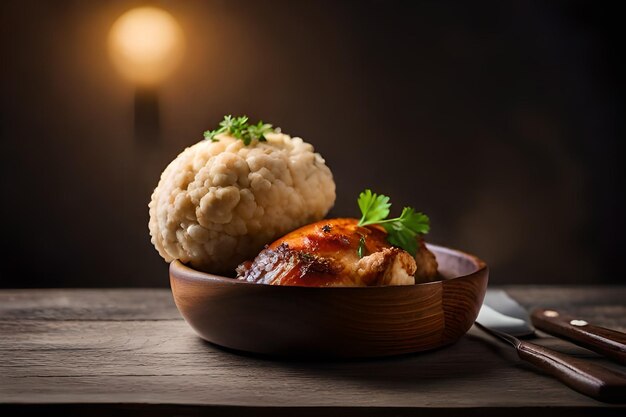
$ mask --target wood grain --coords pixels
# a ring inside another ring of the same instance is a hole
[[[170,292],[166,290],[5,290],[0,292],[0,415],[57,412],[70,415],[200,415],[208,412],[220,415],[363,415],[370,416],[393,415],[469,415],[474,416],[515,415],[622,415],[624,405],[606,405],[574,392],[551,378],[518,361],[512,349],[473,329],[456,344],[439,350],[385,359],[349,361],[325,361],[273,360],[229,352],[201,340],[177,314]],[[601,326],[626,328],[626,287],[568,289],[560,287],[508,287],[509,294],[526,303],[549,302],[554,307],[586,312],[586,316]],[[597,363],[623,369],[580,347],[549,337],[542,337],[536,342]],[[155,305],[154,318],[149,313],[146,304]],[[591,302],[585,303],[585,293]]]
[[[536,285],[532,286],[505,286],[499,287],[505,290],[514,298],[530,311],[539,308],[549,306],[583,317],[590,317],[593,322],[604,327],[612,328],[622,331],[626,331],[626,322],[621,315],[626,307],[626,286],[561,286]],[[497,282],[490,284],[497,285]]]
[[[173,301],[171,292],[160,289],[142,289],[140,293],[136,290],[96,289],[87,291],[79,289],[45,289],[33,290],[9,289],[0,291],[0,317],[4,320],[16,319],[27,320],[159,320],[182,319]]]
[[[322,288],[255,284],[196,271],[175,260],[170,267],[170,280],[175,302],[188,323],[205,340],[228,348],[255,353],[278,356],[355,358],[397,355],[438,348],[455,342],[472,326],[482,303],[488,280],[488,270],[484,262],[470,255],[450,249],[429,245],[439,264],[439,271],[446,279],[428,283],[404,286],[368,287],[330,287]]]
[[[568,315],[553,309],[548,309],[538,308],[533,311],[531,315],[532,322],[537,328],[555,336],[568,340],[581,346],[594,351],[620,363],[626,366],[626,333],[594,325],[590,323],[582,316],[576,317]]]
[[[542,371],[551,375],[573,389],[590,397],[600,401],[612,403],[626,402],[626,374],[609,369],[589,361],[563,354],[557,351],[526,341],[517,341],[516,347],[520,358],[536,366]]]

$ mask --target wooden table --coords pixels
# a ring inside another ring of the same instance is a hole
[[[181,318],[173,302],[170,291],[165,289],[63,290],[0,290],[0,415],[7,416],[22,413],[48,414],[57,411],[64,415],[198,415],[202,414],[255,416],[374,415],[414,416],[447,415],[461,416],[520,415],[626,415],[626,405],[604,405],[575,392],[517,360],[512,350],[473,329],[455,345],[436,351],[386,359],[351,361],[312,361],[276,360],[242,355],[220,349],[199,339]],[[526,306],[549,306],[567,309],[599,324],[626,331],[626,287],[505,287],[509,294]],[[588,351],[550,337],[542,337],[541,343],[623,370]]]

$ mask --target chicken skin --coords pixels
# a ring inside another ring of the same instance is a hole
[[[237,269],[238,279],[250,282],[275,285],[306,286],[314,287],[353,286],[411,285],[417,282],[426,282],[434,280],[437,274],[437,261],[420,238],[418,251],[415,258],[407,252],[388,243],[386,231],[382,227],[376,226],[359,227],[357,219],[346,218],[324,220],[307,225],[289,233],[263,249],[254,260],[242,263]],[[359,246],[363,249],[359,255]]]

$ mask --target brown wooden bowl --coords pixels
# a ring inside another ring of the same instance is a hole
[[[472,255],[439,246],[427,245],[436,256],[443,280],[408,286],[319,288],[254,284],[197,271],[175,260],[170,266],[170,283],[177,307],[190,326],[204,339],[212,343],[232,349],[269,355],[311,357],[370,357],[402,354],[433,349],[453,343],[469,330],[477,316],[487,287],[488,269],[485,262]]]

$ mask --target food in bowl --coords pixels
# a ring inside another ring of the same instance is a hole
[[[328,219],[304,226],[277,240],[267,247],[252,261],[244,262],[237,269],[239,279],[251,282],[275,285],[288,285],[326,287],[333,286],[362,286],[407,285],[435,280],[437,274],[437,260],[426,246],[419,230],[428,231],[428,217],[405,208],[403,216],[395,220],[395,224],[406,230],[401,234],[387,231],[382,225],[388,224],[381,218],[387,216],[390,205],[386,196],[379,196],[367,189],[359,198],[360,203],[365,200],[379,200],[376,206],[367,208],[361,220],[349,218]],[[403,240],[395,246],[390,243],[395,239]],[[374,213],[370,218],[370,225],[366,220],[369,213]],[[362,208],[368,204],[359,204]]]
[[[478,314],[488,282],[488,269],[484,262],[472,255],[428,243],[427,248],[437,257],[439,273],[446,278],[423,284],[399,286],[347,287],[313,287],[253,284],[243,281],[198,271],[174,260],[170,265],[170,281],[174,299],[181,314],[198,335],[211,343],[231,349],[278,357],[341,358],[376,357],[409,353],[438,348],[456,342],[472,325]]]
[[[378,227],[359,227],[357,219],[340,218],[319,221],[296,230],[277,240],[262,251],[254,260],[243,263],[237,269],[239,279],[251,282],[275,285],[321,286],[366,286],[389,285],[412,285],[418,282],[429,282],[437,276],[437,260],[421,241],[417,259],[404,250],[393,246],[386,239],[386,232]],[[362,250],[368,254],[360,257],[358,248],[363,237],[366,241]]]
[[[149,228],[152,242],[159,253],[168,262],[177,259],[195,268],[212,273],[231,275],[241,262],[256,255],[267,243],[302,225],[322,219],[335,202],[335,184],[330,170],[319,153],[315,153],[313,146],[297,137],[291,137],[264,123],[250,124],[247,117],[226,116],[218,129],[205,132],[205,140],[187,148],[174,159],[163,172],[149,204],[150,217]]]
[[[166,261],[178,260],[202,271],[230,276],[236,271],[238,280],[262,284],[311,287],[411,285],[436,279],[438,265],[435,257],[425,245],[423,237],[430,230],[429,217],[406,206],[398,218],[388,218],[391,205],[388,197],[366,190],[359,195],[358,204],[362,215],[360,219],[345,218],[321,220],[335,202],[335,186],[331,172],[320,155],[314,152],[313,147],[299,138],[293,138],[262,122],[250,124],[246,116],[238,117],[226,116],[218,129],[205,132],[205,140],[184,150],[164,171],[151,199],[149,228],[153,244]]]

